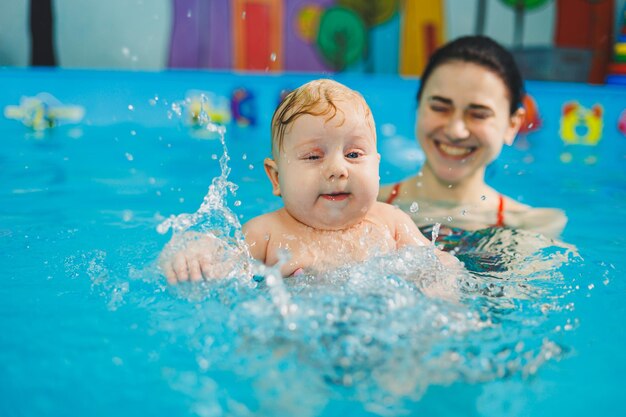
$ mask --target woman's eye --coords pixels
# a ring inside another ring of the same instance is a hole
[[[441,113],[446,112],[449,110],[448,107],[442,106],[434,106],[435,105],[431,106],[431,108],[432,111]]]
[[[470,113],[470,116],[475,119],[481,119],[479,120],[487,119],[489,116],[489,114],[484,112],[474,112]]]
[[[354,151],[346,154],[346,157],[351,159],[355,159],[360,157],[360,153],[355,151]]]

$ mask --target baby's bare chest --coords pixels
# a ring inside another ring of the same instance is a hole
[[[268,248],[268,259],[278,259],[279,252],[283,251],[289,253],[290,263],[300,268],[310,268],[318,270],[325,270],[335,268],[346,264],[363,261],[374,256],[388,253],[396,249],[396,243],[393,235],[387,227],[373,224],[364,224],[347,230],[337,231],[322,231],[310,229],[300,234],[282,233],[278,235],[273,235]]]

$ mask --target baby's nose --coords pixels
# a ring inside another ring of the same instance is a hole
[[[327,178],[332,180],[347,177],[348,173],[347,164],[343,158],[336,157],[336,158],[329,159],[326,165],[326,174],[325,172]]]

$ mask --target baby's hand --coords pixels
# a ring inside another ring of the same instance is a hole
[[[463,270],[463,264],[453,255],[448,252],[443,251],[436,248],[435,253],[441,263],[447,268],[461,270]]]
[[[170,284],[188,281],[199,281],[204,278],[209,279],[226,277],[233,268],[236,261],[235,252],[227,243],[211,234],[189,232],[182,235],[173,237],[164,248],[159,257],[159,265]]]

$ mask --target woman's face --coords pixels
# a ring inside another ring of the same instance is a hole
[[[476,64],[459,61],[454,61],[440,65],[433,71],[423,90],[417,113],[416,135],[422,148],[426,155],[426,167],[443,183],[455,185],[476,176],[484,179],[485,166],[498,157],[504,143],[511,144],[521,124],[523,117],[523,109],[510,116],[510,101],[506,87],[501,78],[493,72]]]

